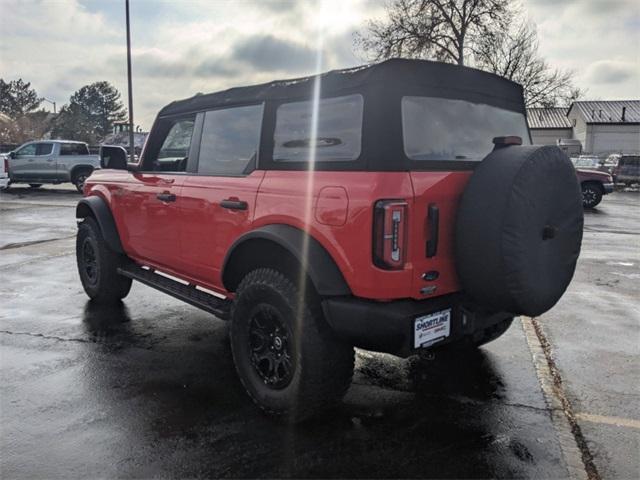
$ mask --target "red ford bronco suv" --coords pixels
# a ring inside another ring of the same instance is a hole
[[[531,147],[521,86],[491,74],[447,64],[412,60],[391,60],[376,65],[330,72],[322,75],[229,90],[173,102],[159,112],[138,164],[127,164],[125,151],[117,147],[102,147],[102,167],[88,179],[78,208],[77,263],[84,290],[96,302],[114,302],[126,297],[134,279],[230,321],[230,338],[236,370],[249,396],[266,413],[298,421],[340,400],[351,383],[355,347],[407,356],[431,349],[478,346],[502,335],[517,315],[538,315],[553,307],[572,279],[581,244],[583,216],[580,190],[571,161],[556,146]]]

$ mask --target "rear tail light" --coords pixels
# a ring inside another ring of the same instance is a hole
[[[9,172],[9,164],[8,159],[6,156],[4,159],[4,172],[7,173]]]
[[[382,200],[375,203],[374,211],[373,240],[373,261],[375,265],[381,268],[391,270],[398,270],[403,268],[406,260],[407,219],[408,203],[402,200]]]

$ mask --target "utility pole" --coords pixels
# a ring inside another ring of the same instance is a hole
[[[43,97],[42,96],[42,100],[51,103],[53,106],[53,113],[56,114],[56,102]]]
[[[132,78],[131,55],[130,23],[129,0],[125,0],[126,4],[126,25],[127,47],[127,62],[128,84],[128,101],[129,123],[130,160],[131,163],[135,163],[135,152],[133,124],[133,111],[132,88]]]

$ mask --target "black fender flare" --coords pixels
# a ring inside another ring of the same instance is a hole
[[[96,219],[106,243],[114,251],[120,253],[124,253],[119,234],[111,211],[105,200],[97,196],[91,196],[81,199],[78,203],[76,209],[76,218],[83,219],[92,216]]]
[[[297,228],[284,224],[270,224],[253,230],[242,235],[232,244],[225,257],[222,268],[222,284],[230,291],[234,291],[229,282],[231,275],[228,267],[238,249],[247,242],[257,239],[267,240],[273,242],[288,251],[300,264],[305,265],[305,269],[318,294],[322,296],[334,296],[351,295],[351,291],[340,270],[331,256],[323,246],[312,236]],[[308,260],[304,261],[304,250],[305,240],[308,240]]]

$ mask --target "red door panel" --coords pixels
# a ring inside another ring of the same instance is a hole
[[[182,200],[180,194],[185,176],[180,174],[146,173],[136,173],[131,176],[130,182],[119,196],[118,203],[119,217],[128,235],[128,250],[131,255],[154,266],[168,268],[172,270],[181,270],[179,255],[180,250],[178,222]]]
[[[182,246],[181,259],[190,275],[205,286],[224,293],[221,280],[221,269],[226,253],[237,238],[250,229],[255,210],[257,192],[265,172],[257,170],[244,177],[236,177],[193,175],[186,178],[182,189],[180,238]]]

